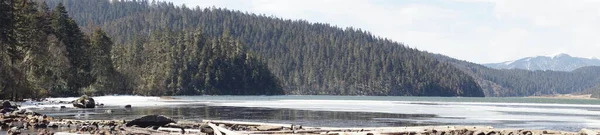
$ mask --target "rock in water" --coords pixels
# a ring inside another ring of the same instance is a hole
[[[4,101],[3,103],[3,107],[6,108],[12,108],[12,106],[10,102],[8,101]]]
[[[95,108],[95,104],[96,106],[94,99],[92,98],[88,98],[88,100],[85,105],[87,109],[88,108]]]
[[[131,121],[126,124],[127,127],[133,126],[144,127],[142,128],[157,126],[162,126],[166,125],[170,123],[176,123],[175,121],[167,117],[160,115],[147,115],[140,118],[136,119],[135,119]]]
[[[73,106],[77,108],[95,108],[95,102],[93,98],[86,96],[88,95],[84,95],[78,99],[74,101],[73,102]]]
[[[4,114],[5,113],[10,113],[16,110],[17,110],[19,109],[15,106],[11,106],[13,105],[9,102],[11,101],[4,101],[2,107],[0,111],[0,113]]]

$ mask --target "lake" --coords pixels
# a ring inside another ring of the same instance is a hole
[[[307,126],[346,127],[416,126],[435,125],[485,125],[502,128],[550,129],[555,130],[578,131],[583,128],[600,128],[600,100],[588,99],[561,99],[539,98],[485,98],[451,97],[406,97],[384,96],[176,96],[171,99],[162,99],[158,97],[123,96],[94,97],[98,103],[105,103],[104,107],[89,109],[66,108],[62,109],[56,107],[60,105],[23,105],[27,108],[52,116],[62,118],[87,119],[124,119],[129,120],[149,114],[161,114],[178,120],[199,121],[204,119],[219,120],[229,120],[259,122],[286,123]],[[53,98],[49,100],[60,100],[69,101],[76,98]],[[122,108],[126,104],[133,105],[132,109]]]

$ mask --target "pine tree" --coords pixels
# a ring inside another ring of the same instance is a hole
[[[81,31],[76,22],[69,17],[65,7],[60,2],[54,10],[53,15],[52,25],[58,39],[66,46],[67,56],[72,66],[69,70],[70,74],[67,80],[67,91],[57,92],[61,95],[65,95],[76,96],[80,94],[80,89],[87,86],[93,82],[91,75],[91,66],[89,54],[90,52],[86,51],[89,49],[89,43],[86,39],[85,35]]]
[[[91,36],[90,43],[91,41],[91,46],[88,51],[91,56],[91,63],[92,67],[91,74],[94,83],[87,88],[88,92],[83,92],[89,95],[93,95],[98,94],[100,95],[114,93],[119,93],[114,89],[118,89],[114,81],[116,75],[111,57],[111,52],[113,44],[111,40],[106,34],[105,32],[98,28],[97,28]]]

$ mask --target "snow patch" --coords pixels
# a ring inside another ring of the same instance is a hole
[[[507,61],[502,63],[505,65],[509,65],[515,62],[516,61]]]

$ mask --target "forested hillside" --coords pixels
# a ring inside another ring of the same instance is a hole
[[[264,64],[258,60],[256,55],[248,52],[239,41],[231,39],[227,33],[219,37],[206,38],[200,30],[191,32],[175,32],[167,31],[155,32],[147,39],[138,39],[132,44],[124,46],[119,46],[113,50],[113,59],[116,69],[126,75],[130,82],[124,82],[128,90],[133,90],[133,93],[145,95],[279,95],[284,94],[277,80]]]
[[[0,1],[0,99],[8,99],[17,100],[25,98],[41,98],[49,96],[78,96],[82,94],[94,95],[115,94],[166,95],[201,94],[254,95],[263,95],[284,94],[277,80],[263,63],[259,61],[255,55],[248,53],[241,43],[231,38],[227,34],[217,37],[208,37],[203,35],[201,31],[181,31],[177,32],[165,31],[153,32],[145,38],[138,38],[129,46],[115,45],[110,37],[102,30],[94,27],[88,27],[88,33],[82,32],[78,24],[70,18],[67,11],[63,5],[58,3],[52,11],[44,2],[37,3],[26,0]],[[140,53],[128,53],[119,51],[135,51]]]
[[[207,37],[219,37],[226,35],[256,53],[256,57],[267,64],[268,68],[279,81],[286,94],[321,94],[344,95],[401,95],[424,96],[483,96],[483,92],[471,77],[449,64],[440,62],[425,52],[409,48],[400,43],[377,37],[365,31],[359,29],[349,28],[344,29],[321,23],[312,23],[305,21],[295,21],[217,8],[190,8],[162,2],[150,2],[141,0],[133,1],[73,0],[48,0],[49,5],[55,5],[62,1],[72,17],[84,28],[98,26],[105,30],[112,37],[115,42],[113,49],[113,55],[124,55],[128,57],[112,57],[119,72],[141,75],[149,69],[127,69],[134,59],[141,58],[137,55],[155,55],[145,53],[135,46],[140,46],[139,40],[147,40],[152,37],[153,33],[167,31],[177,32],[198,29],[203,31]],[[190,83],[185,81],[180,81],[176,83],[170,83],[166,86],[154,85],[169,91],[188,91]],[[148,82],[162,80],[157,75],[144,75],[141,80]],[[176,43],[159,41],[165,46],[149,45],[155,47],[178,48]],[[179,77],[186,78],[185,74],[179,73]],[[191,57],[186,53],[179,56]],[[154,49],[141,47],[150,51]],[[147,63],[148,67],[155,63]],[[137,76],[125,75],[132,78]],[[240,85],[233,82],[231,85]]]
[[[597,85],[593,87],[587,89],[580,93],[581,94],[591,94],[591,97],[594,98],[600,98],[600,84],[598,85]]]
[[[499,70],[490,68],[470,62],[458,60],[443,55],[433,54],[441,61],[451,63],[466,73],[474,77],[483,90],[486,96],[528,96],[539,95],[562,94],[567,94],[581,92],[600,84],[600,67],[583,67],[570,72],[554,71],[532,71],[520,69],[503,69]]]
[[[102,85],[106,85],[111,82],[104,81],[100,78],[111,78],[111,76],[119,76],[114,71],[110,65],[104,65],[106,60],[110,60],[109,55],[111,44],[100,29],[89,36],[84,35],[80,30],[78,25],[69,17],[64,7],[59,6],[53,11],[49,10],[48,6],[44,4],[39,5],[33,2],[22,0],[0,1],[0,23],[0,56],[1,60],[0,67],[0,98],[10,98],[14,100],[27,97],[33,97],[56,96],[60,95],[67,96],[74,96],[80,94],[80,90],[86,87]]]
[[[594,87],[595,92],[594,90],[591,96],[592,98],[596,98],[600,99],[600,88],[598,87]]]

